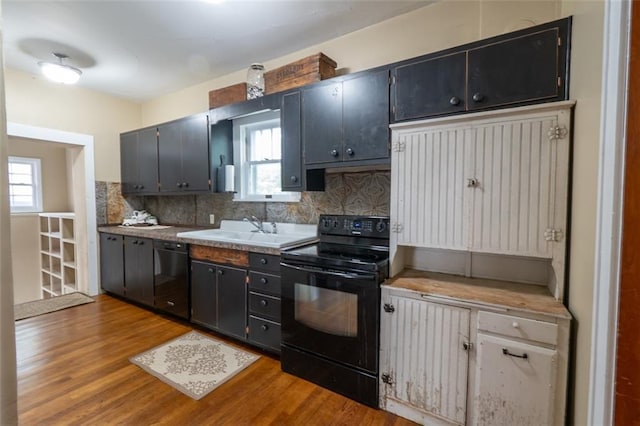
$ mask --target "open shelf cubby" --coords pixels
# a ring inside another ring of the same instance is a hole
[[[78,290],[77,254],[75,224],[75,213],[41,213],[39,222],[40,226],[40,250],[41,290],[42,298],[47,298],[73,292]]]

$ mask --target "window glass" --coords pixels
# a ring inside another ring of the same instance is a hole
[[[11,213],[32,212],[42,212],[41,175],[41,166],[40,159],[23,157],[9,157],[8,163],[9,196]]]
[[[301,193],[281,191],[281,134],[279,112],[268,112],[254,115],[234,120],[234,163],[236,167],[236,193],[233,200],[250,201],[299,201]]]

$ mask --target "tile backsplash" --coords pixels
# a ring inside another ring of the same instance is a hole
[[[135,210],[143,209],[156,216],[161,224],[209,226],[209,214],[215,214],[215,222],[213,226],[218,227],[221,220],[227,219],[240,220],[245,217],[253,215],[265,221],[296,223],[317,223],[320,214],[352,214],[388,216],[390,201],[390,171],[374,171],[368,172],[333,173],[326,175],[325,192],[303,192],[299,203],[260,202],[233,202],[233,194],[217,193],[198,195],[160,196],[121,196],[119,183],[105,182],[96,182],[96,203],[98,224],[119,224]]]

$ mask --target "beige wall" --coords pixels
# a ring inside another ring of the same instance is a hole
[[[6,70],[5,78],[6,88],[7,121],[23,124],[91,135],[94,136],[96,180],[120,182],[119,134],[124,131],[141,127],[141,112],[139,104],[75,86],[65,86],[45,81],[39,76],[35,76],[14,70]]]
[[[535,2],[523,0],[499,1],[470,1],[446,0],[339,38],[264,63],[267,70],[320,51],[335,59],[343,72],[352,72],[450,47],[563,16],[574,15],[572,56],[571,97],[577,101],[575,117],[573,184],[569,294],[569,307],[576,319],[577,338],[576,357],[576,376],[574,385],[574,424],[586,424],[589,371],[596,213],[596,188],[599,121],[603,18],[603,1],[552,0]],[[170,120],[207,110],[209,90],[241,82],[245,77],[245,69],[138,105],[80,89],[51,85],[31,76],[13,71],[7,73],[7,112],[9,121],[91,134],[96,137],[96,180],[119,181],[118,132]]]
[[[71,195],[69,191],[70,175],[67,158],[67,149],[63,145],[38,141],[22,138],[10,137],[8,141],[8,155],[28,157],[41,159],[43,194],[43,210],[50,212],[72,211]],[[39,219],[37,214],[20,214],[11,216],[12,258],[12,265],[14,277],[14,303],[21,303],[40,298],[39,249]]]

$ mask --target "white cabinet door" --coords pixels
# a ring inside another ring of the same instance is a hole
[[[559,169],[558,158],[568,163],[568,140],[554,140],[549,138],[549,131],[559,123],[557,113],[529,118],[516,117],[512,119],[479,124],[476,129],[472,152],[474,169],[472,178],[476,179],[476,185],[470,193],[473,198],[471,210],[472,222],[469,249],[473,251],[551,258],[554,243],[547,239],[547,229],[564,228],[564,223],[555,224],[556,192],[560,181],[567,178],[567,165]],[[566,191],[559,202],[566,204]]]
[[[474,424],[492,426],[499,425],[540,426],[553,424],[557,362],[558,358],[556,350],[489,335],[479,332],[477,336],[477,365],[475,375],[476,384],[473,401]]]
[[[482,118],[442,125],[442,120],[404,128],[394,128],[392,157],[391,220],[396,226],[398,245],[453,249],[549,258],[564,251],[553,240],[562,240],[565,232],[568,176],[570,115],[566,108],[541,112],[512,113],[502,117]],[[552,238],[549,231],[556,231]]]
[[[410,298],[383,295],[383,305],[381,321],[381,404],[382,408],[418,422],[436,423],[440,420],[448,424],[464,424],[466,416],[467,380],[469,355],[464,347],[469,338],[470,311],[467,309],[438,304]],[[392,305],[393,312],[387,312]]]
[[[468,248],[470,198],[467,194],[466,178],[473,174],[472,159],[472,141],[474,133],[469,126],[451,125],[453,126],[435,126],[399,135],[395,142],[392,154],[391,215],[393,222],[399,224],[396,244],[411,246],[425,246],[439,248],[464,250]]]

